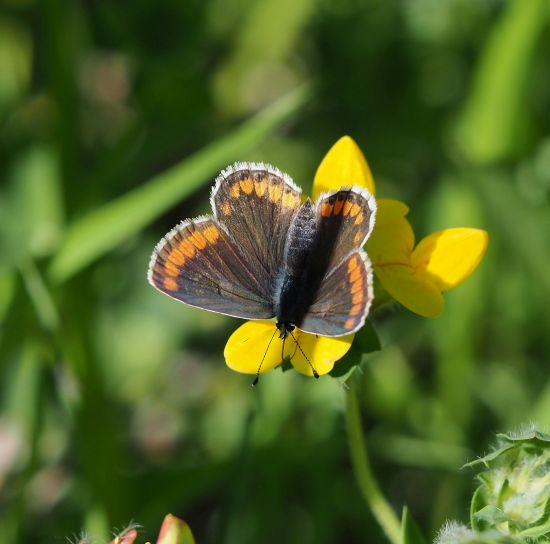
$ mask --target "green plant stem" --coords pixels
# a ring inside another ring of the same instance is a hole
[[[353,378],[346,394],[346,417],[349,448],[355,477],[361,492],[367,504],[375,518],[392,544],[401,544],[401,528],[399,520],[380,490],[372,472],[367,453],[363,433],[359,406],[357,386]]]

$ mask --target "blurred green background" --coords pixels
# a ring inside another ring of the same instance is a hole
[[[494,433],[533,419],[550,427],[550,77],[550,4],[545,0],[147,0],[122,1],[2,0],[0,24],[0,543],[62,543],[85,529],[100,543],[133,518],[150,539],[167,511],[187,519],[200,543],[373,543],[386,541],[358,491],[351,471],[343,413],[345,389],[337,379],[310,380],[291,372],[272,371],[251,391],[249,377],[233,373],[223,364],[223,344],[240,322],[180,305],[150,288],[145,277],[150,252],[157,240],[179,220],[208,212],[209,189],[218,170],[237,160],[269,161],[290,174],[307,192],[321,157],[340,136],[350,133],[364,150],[374,172],[379,196],[399,198],[409,204],[417,237],[447,226],[478,226],[490,231],[490,251],[474,276],[447,296],[444,316],[428,321],[397,307],[373,317],[384,348],[364,361],[360,376],[366,439],[378,482],[398,512],[406,503],[430,540],[447,517],[467,521],[473,474],[458,467],[485,451]]]

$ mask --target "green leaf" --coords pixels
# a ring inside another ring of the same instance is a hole
[[[59,325],[59,316],[53,299],[47,285],[44,281],[33,261],[27,259],[20,267],[20,271],[28,294],[41,324],[47,331],[55,331]]]
[[[425,538],[417,524],[410,514],[406,505],[403,509],[401,526],[402,530],[402,544],[428,544]]]
[[[534,526],[524,530],[518,533],[518,536],[523,538],[536,539],[546,536],[550,533],[550,499],[548,499],[545,504],[544,513]]]
[[[497,434],[498,438],[514,442],[531,442],[539,446],[548,447],[550,446],[550,435],[540,431],[535,427],[531,426],[520,430]]]
[[[469,462],[463,465],[462,468],[467,468],[483,464],[487,467],[489,462],[494,460],[507,451],[517,446],[509,443],[507,444],[503,444],[495,449],[495,450],[484,456]]]
[[[44,145],[35,145],[18,154],[7,174],[8,182],[0,193],[0,245],[3,249],[0,253],[0,265],[14,266],[31,256],[38,258],[48,256],[53,253],[61,239],[63,231],[63,213],[61,179],[59,160],[54,150]]]
[[[469,159],[475,162],[486,164],[509,156],[517,146],[517,137],[521,134],[529,101],[524,97],[537,43],[547,23],[548,9],[547,0],[511,0],[504,4],[505,8],[492,30],[480,55],[472,89],[464,110],[458,121],[455,134],[458,144]]]
[[[310,95],[308,88],[302,87],[271,105],[230,134],[213,143],[165,172],[155,177],[147,183],[91,212],[70,226],[58,252],[53,259],[49,272],[53,281],[62,282],[78,272],[84,267],[122,243],[200,187],[209,182],[219,170],[242,156],[302,107]]]
[[[517,448],[523,445],[528,445],[546,448],[550,447],[550,435],[537,430],[535,427],[531,426],[526,428],[506,433],[498,433],[497,436],[499,442],[493,451],[482,457],[465,464],[462,468],[470,467],[482,464],[488,466],[489,462],[493,461],[504,453],[512,449]]]
[[[349,377],[356,366],[360,364],[364,355],[381,349],[381,345],[377,334],[374,328],[370,322],[366,321],[365,326],[356,333],[352,346],[346,354],[341,360],[337,361],[334,367],[329,374],[333,377],[345,377],[344,381]]]
[[[16,287],[15,274],[12,270],[0,267],[0,322],[2,322],[9,308],[14,296]]]
[[[485,504],[485,500],[483,496],[483,486],[479,486],[475,491],[472,498],[470,508],[470,523],[473,530],[477,531],[481,531],[484,529],[483,525],[480,521],[476,516],[477,512],[483,508]]]
[[[16,102],[28,89],[33,68],[33,42],[28,27],[16,23],[16,17],[8,18],[3,14],[0,20],[0,64],[2,68],[2,75],[0,79],[0,110],[2,114]]]
[[[291,0],[256,0],[248,5],[239,24],[239,30],[235,35],[235,44],[224,65],[220,67],[213,79],[213,90],[217,103],[226,114],[239,115],[265,104],[266,99],[277,95],[288,88],[289,83],[300,79],[301,73],[292,69],[292,63],[288,63],[288,59],[292,57],[304,31],[304,27],[308,24],[317,7],[317,0],[302,0],[298,2]],[[266,76],[273,72],[265,71],[267,66],[283,66],[289,71],[284,78],[271,78],[268,85],[260,84],[261,79],[253,79],[253,74]]]
[[[498,230],[516,259],[523,264],[524,273],[529,275],[531,280],[537,282],[537,287],[546,298],[550,298],[550,275],[544,271],[550,268],[550,255],[547,250],[548,242],[546,233],[550,231],[550,205],[545,203],[537,207],[529,206],[521,194],[513,177],[503,170],[497,169],[491,171],[487,170],[479,176],[471,171],[471,176],[478,190],[478,194],[483,198],[495,230]],[[506,220],[506,214],[509,213],[510,203],[514,206],[514,222]],[[516,225],[521,225],[521,229],[517,229]]]
[[[494,527],[503,522],[507,522],[508,518],[502,510],[497,507],[493,505],[487,505],[480,509],[479,511],[475,512],[473,516],[476,521],[480,521],[487,522],[490,526]]]
[[[370,321],[366,321],[364,326],[356,333],[354,340],[354,345],[364,354],[366,354],[381,350],[381,344],[377,333]]]
[[[288,356],[286,357],[285,357],[281,364],[279,366],[282,372],[285,372],[293,369],[294,368],[291,362],[291,360],[289,356]]]

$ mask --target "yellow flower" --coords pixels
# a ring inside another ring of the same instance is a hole
[[[394,299],[413,312],[426,317],[436,317],[443,309],[443,292],[463,282],[478,266],[487,248],[488,236],[484,230],[469,228],[453,228],[441,230],[426,237],[415,247],[414,231],[406,218],[409,209],[403,202],[389,199],[377,199],[377,218],[373,232],[367,243],[367,252],[372,262],[376,276],[384,288]],[[356,143],[348,136],[343,136],[331,149],[323,160],[315,178],[313,194],[339,187],[338,171],[345,171],[354,184],[364,186],[374,195],[375,185],[366,160]]]
[[[421,240],[419,244],[414,246],[414,233],[409,223],[405,217],[409,210],[401,201],[379,199],[378,204],[378,220],[367,247],[377,277],[384,288],[394,299],[413,312],[426,317],[434,317],[442,313],[444,302],[442,292],[456,286],[465,280],[476,268],[484,255],[489,238],[485,231],[473,228],[450,228],[433,233]]]
[[[284,358],[289,357],[294,368],[304,375],[313,376],[313,370],[305,358],[304,353],[320,376],[331,371],[336,361],[345,355],[351,346],[354,334],[338,337],[324,337],[311,334],[295,329],[293,334],[299,344],[301,351],[291,336],[287,337],[283,351],[283,342],[276,334],[268,350],[267,347],[275,329],[275,324],[271,321],[254,320],[247,322],[238,328],[230,337],[225,347],[224,354],[227,365],[235,371],[252,374],[256,374],[260,362],[265,355],[260,372],[266,372],[280,365]]]

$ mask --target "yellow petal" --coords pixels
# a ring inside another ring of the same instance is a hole
[[[248,321],[239,327],[229,338],[224,350],[224,355],[226,363],[231,369],[242,373],[253,374],[257,372],[265,353],[266,355],[261,367],[261,373],[267,372],[282,363],[282,341],[273,321],[257,321]],[[285,345],[285,357],[292,354],[294,348],[288,338]],[[266,354],[266,350],[271,339],[275,332],[276,333]]]
[[[443,297],[438,287],[423,274],[418,274],[411,266],[403,265],[393,265],[389,264],[375,268],[376,274],[382,285],[391,296],[398,302],[413,312],[425,317],[435,317],[442,312],[444,303]]]
[[[434,233],[423,239],[417,246],[412,255],[412,266],[422,272],[429,278],[442,290],[446,290],[456,286],[466,279],[476,269],[484,255],[488,244],[488,235],[486,231],[472,228],[451,228]]]
[[[287,344],[292,344],[291,362],[297,371],[308,376],[313,376],[313,372],[302,352],[303,351],[319,375],[326,374],[332,370],[334,363],[345,355],[350,348],[354,338],[354,334],[347,335],[342,337],[324,337],[295,330],[293,333],[301,348],[299,350],[291,337],[287,338]]]
[[[346,186],[355,185],[366,188],[374,195],[375,191],[375,187],[372,174],[366,159],[362,152],[354,140],[348,136],[342,136],[331,148],[323,159],[317,170],[314,180],[312,191],[312,196],[314,200],[323,192],[338,190],[341,186],[348,185]]]
[[[374,229],[366,245],[367,252],[372,262],[375,267],[384,264],[409,264],[411,255],[414,245],[414,233],[410,224],[405,217],[409,210],[405,204],[397,200],[385,199],[377,199],[378,210]]]

